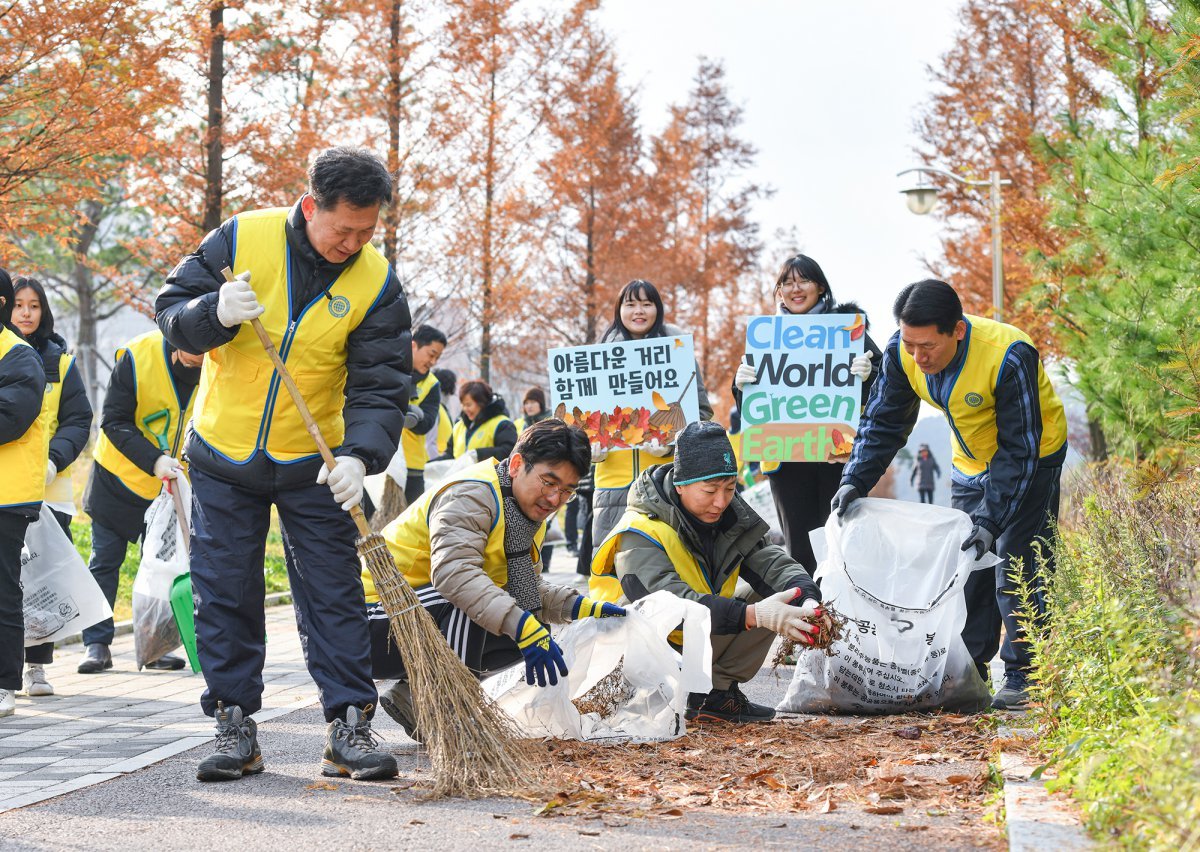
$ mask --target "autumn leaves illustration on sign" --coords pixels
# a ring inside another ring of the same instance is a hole
[[[673,442],[676,435],[688,422],[681,403],[695,379],[694,371],[679,399],[670,403],[657,391],[652,391],[653,410],[646,407],[616,407],[610,412],[582,411],[578,406],[569,411],[564,403],[559,403],[553,415],[572,425],[578,425],[586,431],[591,441],[604,449],[626,449],[649,445],[665,446]]]

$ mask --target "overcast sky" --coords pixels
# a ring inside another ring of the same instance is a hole
[[[857,299],[870,314],[873,336],[881,345],[896,328],[889,313],[892,300],[899,287],[926,275],[921,256],[938,257],[937,220],[908,213],[895,173],[916,163],[914,119],[932,88],[927,70],[951,46],[959,0],[870,0],[853,4],[790,0],[605,0],[601,18],[617,42],[628,83],[638,87],[644,133],[657,133],[665,123],[667,104],[685,101],[700,54],[724,60],[730,97],[745,108],[742,136],[759,148],[758,165],[751,178],[776,188],[775,197],[757,204],[758,219],[768,246],[776,229],[796,227],[802,249],[821,264],[838,299]]]

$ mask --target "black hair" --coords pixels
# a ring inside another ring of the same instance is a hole
[[[443,397],[454,396],[457,382],[457,376],[453,371],[447,368],[440,368],[433,371],[439,383],[440,389]]]
[[[340,146],[324,150],[315,159],[308,170],[309,192],[320,209],[330,210],[343,200],[356,209],[391,203],[393,195],[393,180],[382,160],[372,152],[364,148]]]
[[[41,339],[47,339],[54,331],[54,318],[46,292],[42,284],[35,279],[19,277],[12,281],[13,293],[12,302],[15,307],[16,294],[25,289],[31,289],[37,297],[41,307],[41,316],[40,323],[31,336]]]
[[[458,395],[460,400],[465,397],[470,397],[482,408],[492,401],[494,394],[492,388],[484,381],[477,379],[465,383],[459,390]]]
[[[788,258],[781,267],[774,288],[777,293],[784,283],[793,277],[812,282],[818,286],[821,300],[829,312],[833,307],[833,298],[831,289],[823,270],[815,260],[805,254],[797,254]]]
[[[438,329],[430,325],[424,324],[415,329],[412,334],[412,339],[418,348],[426,346],[434,343],[439,343],[444,346],[448,345],[448,340],[446,335]]]
[[[645,336],[649,338],[666,336],[663,303],[657,288],[651,282],[641,279],[634,279],[624,286],[617,297],[612,322],[603,337],[606,338],[615,331],[624,340],[631,339],[629,331],[625,327],[621,318],[621,305],[628,299],[650,300],[655,306],[656,310],[655,322]]]
[[[0,305],[0,325],[6,326],[15,331],[11,326],[10,321],[14,299],[14,294],[12,281],[7,271],[0,267],[0,299],[3,299],[3,305]],[[20,334],[18,330],[16,333]]]
[[[893,314],[898,323],[915,327],[935,325],[939,334],[952,334],[958,322],[964,319],[961,301],[956,291],[948,283],[934,279],[926,279],[907,286],[900,291],[894,303]]]
[[[536,463],[543,462],[555,463],[565,461],[570,463],[580,477],[586,476],[591,467],[591,452],[589,439],[585,431],[556,418],[547,418],[527,428],[518,439],[512,452],[520,454],[525,463],[525,472],[530,471]]]

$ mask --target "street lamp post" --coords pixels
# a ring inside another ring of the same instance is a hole
[[[990,174],[990,179],[986,181],[967,180],[949,171],[931,167],[915,167],[898,172],[897,177],[912,173],[918,173],[917,185],[900,191],[904,194],[910,211],[918,215],[928,214],[936,205],[939,188],[925,182],[926,177],[938,176],[950,179],[964,186],[972,188],[990,187],[990,202],[992,225],[992,238],[993,318],[997,321],[1002,321],[1004,304],[1003,265],[1001,238],[1001,187],[1013,184],[1009,179],[1002,180],[998,171],[993,170]]]

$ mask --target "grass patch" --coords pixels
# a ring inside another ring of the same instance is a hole
[[[1036,651],[1033,690],[1043,746],[1058,774],[1047,786],[1068,790],[1079,800],[1087,826],[1098,836],[1131,849],[1195,849],[1200,847],[1200,599],[1197,571],[1200,559],[1200,482],[1195,471],[1145,487],[1131,485],[1124,470],[1114,467],[1094,471],[1080,486],[1072,508],[1063,518],[1055,572],[1047,580],[1049,618],[1033,639]]]

